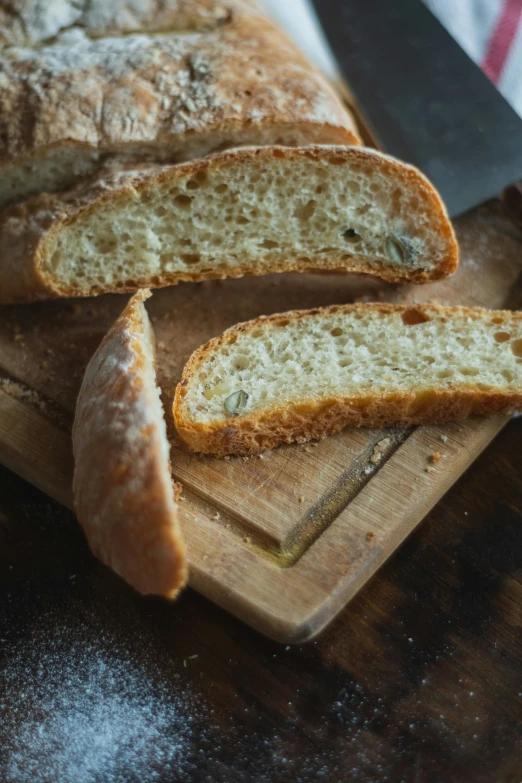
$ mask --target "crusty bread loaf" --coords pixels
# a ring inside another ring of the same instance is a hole
[[[40,46],[51,43],[61,34],[74,28],[83,31],[93,38],[139,32],[179,32],[212,29],[229,21],[234,0],[137,0],[0,0],[0,47],[13,46]]]
[[[338,306],[264,317],[233,327],[195,352],[188,362],[176,391],[173,412],[178,433],[191,450],[219,455],[256,453],[284,442],[301,442],[335,432],[347,425],[376,427],[395,423],[410,424],[435,423],[463,419],[470,415],[506,414],[522,407],[522,313],[421,305],[412,307],[371,304]]]
[[[141,291],[134,296],[101,344],[88,365],[77,403],[73,432],[75,467],[73,487],[76,511],[94,554],[143,594],[154,593],[173,598],[186,581],[187,571],[184,545],[179,528],[177,507],[169,464],[169,448],[163,411],[155,378],[153,332],[143,303],[150,292]]]
[[[266,147],[228,151],[199,161],[114,178],[87,189],[55,197],[44,196],[8,210],[0,222],[0,302],[24,301],[55,296],[87,296],[112,291],[132,291],[142,286],[162,286],[177,282],[293,270],[336,269],[377,275],[392,281],[424,282],[444,277],[456,269],[458,257],[457,244],[443,205],[436,191],[416,169],[379,153],[357,147],[310,146],[303,148]]]
[[[329,143],[358,144],[358,139],[352,119],[322,75],[308,63],[282,32],[257,10],[253,0],[142,0],[138,3],[127,0],[78,2],[70,0],[11,0],[0,5],[0,155],[0,209],[35,194],[65,189],[101,168],[136,161],[176,162],[202,156],[212,151],[241,145]]]

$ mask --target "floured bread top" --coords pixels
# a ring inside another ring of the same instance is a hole
[[[121,33],[198,30],[213,28],[227,21],[230,17],[232,6],[238,4],[232,0],[145,0],[0,0],[0,46],[33,46],[48,42],[71,28],[82,29],[91,37]]]
[[[0,208],[36,193],[63,190],[97,170],[105,162],[151,161],[172,163],[200,157],[217,150],[247,144],[281,144],[293,146],[309,143],[358,144],[354,122],[322,75],[311,66],[285,35],[257,10],[252,0],[104,0],[0,0]]]
[[[40,48],[6,48],[0,58],[0,155],[5,158],[26,154],[36,147],[49,146],[62,139],[110,148],[122,143],[139,145],[166,135],[173,136],[187,132],[208,132],[224,121],[232,129],[235,124],[261,125],[265,121],[306,121],[346,126],[348,116],[318,75],[271,24],[260,17],[240,19],[211,31],[182,34],[133,35],[92,39],[79,27],[65,32],[51,45]]]

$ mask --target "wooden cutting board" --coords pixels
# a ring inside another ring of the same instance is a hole
[[[364,584],[503,426],[505,419],[475,420],[441,427],[397,428],[376,431],[349,429],[318,444],[282,447],[259,457],[221,460],[187,454],[177,441],[171,425],[171,400],[183,364],[196,347],[236,322],[279,311],[353,301],[362,298],[409,303],[430,301],[496,307],[518,307],[522,299],[522,238],[495,202],[456,221],[462,256],[460,271],[448,281],[424,286],[394,286],[373,280],[341,275],[289,275],[189,284],[156,291],[148,304],[158,343],[159,376],[170,433],[174,476],[183,484],[182,524],[188,544],[191,586],[272,638],[287,643],[305,641],[321,630]],[[0,461],[67,506],[71,506],[72,453],[69,434],[76,397],[86,363],[126,301],[122,296],[108,296],[92,299],[0,308]],[[429,457],[438,452],[443,457],[432,464]]]

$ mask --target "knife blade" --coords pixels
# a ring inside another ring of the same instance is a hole
[[[522,120],[498,91],[420,0],[313,0],[317,14],[346,82],[378,143],[385,151],[415,165],[425,173],[441,193],[451,216],[455,216],[500,194],[505,186],[522,177]]]

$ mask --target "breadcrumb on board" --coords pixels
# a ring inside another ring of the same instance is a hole
[[[46,404],[37,392],[7,378],[0,378],[0,388],[12,397],[22,402],[25,402],[43,412],[46,412]]]

